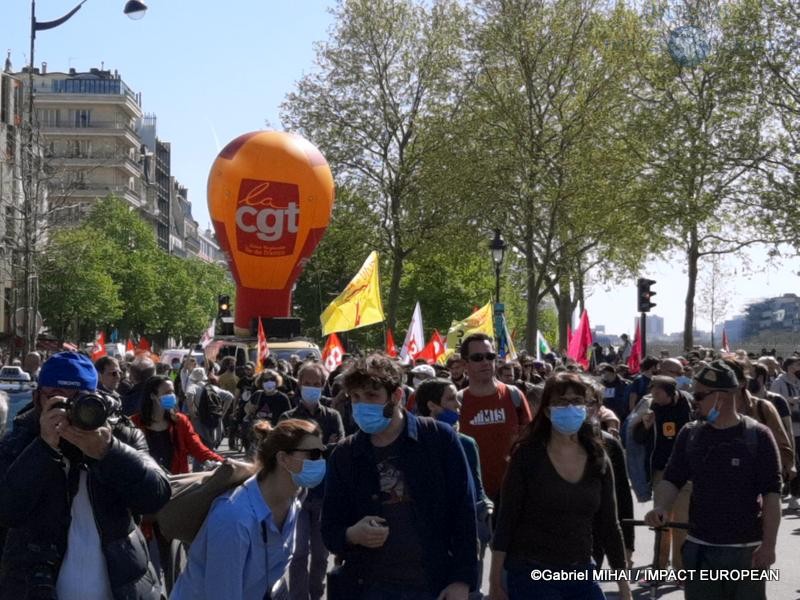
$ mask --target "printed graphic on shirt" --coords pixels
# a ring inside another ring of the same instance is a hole
[[[411,499],[405,480],[404,473],[398,469],[389,461],[382,461],[377,464],[382,495],[382,504],[396,504],[410,501]]]
[[[475,426],[484,425],[490,425],[503,424],[507,422],[505,410],[503,407],[498,409],[486,409],[478,411],[469,424]]]
[[[662,432],[664,437],[671,438],[675,437],[676,433],[676,422],[663,422]]]

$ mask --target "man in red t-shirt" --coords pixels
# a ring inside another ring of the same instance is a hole
[[[467,362],[468,387],[460,393],[462,405],[459,423],[461,432],[474,438],[479,446],[482,478],[487,494],[494,502],[498,500],[510,450],[521,429],[531,421],[531,413],[526,399],[519,389],[513,386],[507,386],[495,378],[495,361],[496,357],[491,338],[484,334],[473,334],[463,340],[459,353]]]

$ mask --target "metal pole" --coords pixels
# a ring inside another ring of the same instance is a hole
[[[34,349],[31,345],[35,346],[35,340],[31,342],[33,329],[31,316],[32,308],[31,278],[33,267],[32,256],[33,235],[36,219],[34,192],[34,82],[33,73],[35,54],[36,21],[35,16],[35,0],[31,0],[31,21],[28,75],[28,128],[25,147],[23,151],[23,164],[27,169],[27,189],[24,194],[23,219],[24,232],[23,237],[23,271],[21,279],[23,318],[22,330],[23,338],[23,355]]]
[[[500,302],[500,275],[501,267],[500,263],[495,265],[496,277],[496,286],[495,295],[496,303],[499,304]]]
[[[640,327],[641,349],[641,359],[643,360],[647,355],[647,332],[646,327],[647,317],[647,313],[642,312],[640,318],[639,329]]]

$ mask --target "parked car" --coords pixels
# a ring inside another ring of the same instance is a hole
[[[0,383],[7,382],[30,382],[31,380],[30,374],[26,372],[19,366],[4,366],[0,368]]]
[[[13,421],[19,411],[29,404],[32,400],[33,391],[36,387],[36,383],[31,380],[30,374],[24,371],[18,366],[4,366],[0,368],[0,392],[7,394],[6,431],[12,430]]]

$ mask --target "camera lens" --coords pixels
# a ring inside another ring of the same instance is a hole
[[[94,430],[104,425],[108,417],[107,407],[105,402],[100,396],[90,393],[80,394],[80,395],[72,401],[70,413],[70,422],[76,427],[89,431]]]

